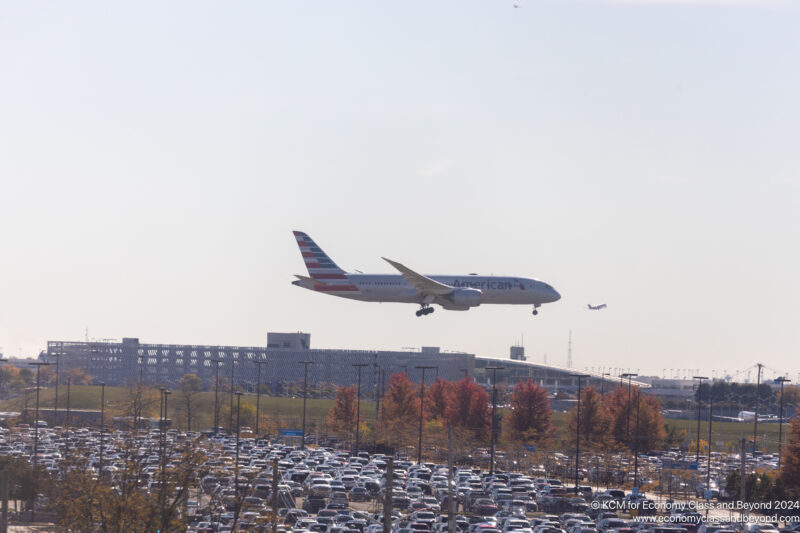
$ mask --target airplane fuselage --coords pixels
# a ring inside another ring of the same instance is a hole
[[[441,283],[461,289],[475,289],[481,291],[480,304],[516,304],[527,305],[548,303],[557,300],[554,290],[548,284],[531,278],[517,277],[468,275],[464,276],[444,275],[427,276]],[[304,284],[296,280],[294,284],[313,290],[355,300],[373,302],[426,303],[424,296],[401,275],[385,274],[354,274],[348,273],[345,280],[329,283]]]

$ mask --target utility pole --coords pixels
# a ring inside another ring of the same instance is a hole
[[[752,453],[755,462],[756,441],[757,437],[757,433],[758,419],[760,407],[760,384],[763,365],[761,363],[757,363],[758,368],[757,377],[756,400],[756,404],[753,431],[753,436]]]
[[[699,380],[698,386],[697,399],[697,434],[696,457],[696,462],[699,466],[700,436],[700,425],[702,393],[702,387],[703,381],[709,379],[704,376],[693,376],[693,379]]]
[[[71,381],[71,377],[68,376],[67,381],[67,391],[66,406],[66,410],[65,427],[67,427],[69,423],[70,419],[70,397]]]
[[[214,359],[210,361],[215,364],[215,385],[214,408],[214,435],[217,435],[218,431],[219,421],[218,422],[219,412],[218,394],[219,390],[219,365],[225,361],[218,359]]]
[[[229,417],[228,434],[232,436],[233,430],[233,409],[234,387],[234,371],[235,365],[237,361],[233,358],[233,354],[231,354],[230,362],[231,366],[230,385],[230,406]]]
[[[496,425],[496,374],[497,370],[502,370],[505,368],[501,366],[487,366],[486,369],[492,371],[492,408],[491,425],[490,448],[490,474],[494,474],[494,466],[496,439],[497,434]]]
[[[100,382],[101,390],[101,407],[100,430],[100,440],[99,463],[99,476],[101,479],[103,475],[104,445],[104,404],[105,406],[104,398],[105,382]]]
[[[257,365],[258,372],[257,377],[257,394],[256,417],[256,423],[255,434],[257,440],[259,437],[260,407],[261,383],[261,370],[262,366],[267,364],[267,361],[257,361],[257,360],[253,362]]]
[[[308,366],[314,362],[309,360],[308,360],[298,362],[298,364],[304,364],[304,385],[303,394],[302,429],[302,438],[301,449],[305,449],[306,423],[306,412],[307,390],[307,386]]]
[[[585,374],[570,374],[570,376],[576,378],[578,382],[577,407],[577,431],[576,444],[575,467],[575,494],[578,495],[579,473],[580,451],[580,431],[581,423],[580,419],[581,397],[581,391],[582,385],[581,380],[584,378],[588,378],[589,376]]]
[[[358,368],[358,375],[357,398],[357,412],[355,434],[355,444],[354,455],[358,455],[359,448],[359,444],[360,406],[361,382],[361,370],[363,367],[370,366],[366,363],[361,363],[359,364],[353,364],[352,366]]]
[[[237,390],[236,394],[237,400],[236,431],[236,441],[235,464],[235,510],[232,531],[235,531],[239,516],[241,507],[241,501],[239,491],[239,467],[240,445],[240,407],[242,392]]]
[[[775,381],[780,382],[780,396],[779,419],[779,429],[778,452],[778,462],[777,469],[780,470],[781,466],[782,440],[782,428],[783,424],[784,404],[784,394],[783,396],[784,383],[791,382],[791,380],[782,376]]]
[[[393,484],[393,458],[389,457],[387,460],[385,490],[383,506],[383,533],[390,533],[392,529],[392,513],[393,505],[392,507]]]
[[[418,451],[418,460],[417,465],[421,464],[422,446],[423,417],[424,395],[424,385],[425,371],[437,367],[431,366],[415,366],[416,369],[420,369],[422,373],[420,388],[420,397],[419,428]]]
[[[628,400],[627,404],[626,425],[626,440],[629,447],[630,445],[630,422],[631,400],[631,378],[639,375],[635,373],[624,373],[620,375],[620,380],[621,384],[624,378],[628,378]]]
[[[54,417],[53,426],[59,426],[58,415],[59,385],[60,377],[60,353],[54,353],[53,355],[56,359],[56,376],[55,387],[54,410]]]

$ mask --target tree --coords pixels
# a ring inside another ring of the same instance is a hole
[[[196,400],[202,389],[202,380],[195,374],[185,374],[181,379],[179,383],[179,389],[178,393],[180,404],[180,409],[185,413],[187,424],[187,430],[191,432],[191,426],[193,418],[193,409],[195,406]]]
[[[639,401],[638,428],[638,453],[644,453],[660,449],[662,448],[666,437],[666,431],[659,400],[655,396],[648,394],[641,394]],[[636,420],[635,413],[632,421],[631,432],[635,431]],[[639,387],[634,390],[634,394],[639,393]]]
[[[419,396],[415,386],[410,381],[404,372],[390,376],[385,394],[383,398],[378,425],[378,440],[390,447],[405,446],[412,444],[416,433],[415,428],[419,418]]]
[[[510,399],[510,415],[506,417],[507,421],[503,432],[509,440],[521,442],[542,442],[553,437],[554,431],[551,422],[552,414],[546,390],[530,380],[520,382],[515,386]]]
[[[92,381],[92,377],[86,373],[84,369],[80,368],[74,368],[66,371],[62,371],[62,380],[66,381],[68,377],[71,385],[89,385]]]
[[[779,475],[783,486],[788,488],[786,498],[796,499],[800,498],[800,416],[796,416],[791,419],[786,442],[783,447],[781,461],[781,469]]]
[[[327,416],[327,424],[330,431],[341,437],[349,436],[353,432],[356,420],[357,395],[355,386],[340,386],[337,391],[334,405],[330,410]]]
[[[582,391],[580,403],[580,423],[581,445],[593,449],[605,449],[609,443],[608,435],[609,423],[609,418],[602,404],[602,398],[593,387],[587,387]],[[570,412],[569,424],[569,440],[574,443],[578,428],[577,421],[577,408],[573,408]]]
[[[490,417],[489,394],[470,377],[466,377],[455,384],[455,385],[445,412],[445,421],[447,426],[469,430],[475,438],[488,438],[491,425]]]
[[[441,379],[437,377],[436,381],[425,391],[425,416],[426,420],[430,420],[443,418],[448,407],[452,403],[454,391],[453,383]]]

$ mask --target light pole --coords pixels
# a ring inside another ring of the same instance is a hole
[[[626,440],[629,447],[630,445],[630,422],[631,400],[631,378],[639,375],[635,373],[624,373],[620,375],[620,382],[624,378],[628,378],[628,400],[627,404],[626,427]]]
[[[235,478],[236,504],[236,515],[238,518],[239,510],[239,458],[240,452],[239,448],[240,442],[240,407],[242,392],[238,391],[236,392],[237,400],[236,433]]]
[[[138,356],[139,368],[139,382],[140,388],[143,384],[143,374],[144,362],[145,358],[142,354]]]
[[[699,466],[700,436],[700,419],[701,415],[700,412],[701,408],[702,392],[702,387],[703,381],[709,379],[704,376],[693,376],[693,379],[699,380],[698,386],[697,399],[697,434],[696,457],[696,462]]]
[[[605,400],[604,396],[605,392],[605,378],[606,376],[610,376],[610,373],[606,372],[602,373],[601,382],[601,400],[604,406]]]
[[[485,370],[491,370],[493,374],[492,381],[492,410],[491,425],[490,448],[490,474],[494,474],[495,445],[496,437],[496,374],[497,370],[503,370],[505,367],[499,366],[489,367],[488,365]]]
[[[69,427],[68,426],[70,419],[70,403],[71,381],[71,377],[68,376],[67,381],[67,388],[66,407],[66,411],[65,426]]]
[[[234,387],[234,369],[237,362],[233,357],[233,354],[231,354],[230,362],[231,366],[230,383],[230,399],[229,418],[228,433],[229,435],[233,433],[233,409]]]
[[[298,363],[304,365],[304,381],[303,398],[302,431],[302,438],[301,449],[305,449],[306,418],[307,385],[308,367],[314,361],[307,360],[301,361]]]
[[[757,437],[757,431],[758,419],[760,407],[760,383],[763,365],[759,362],[758,365],[756,395],[756,405],[753,430],[753,441],[752,450],[753,460],[755,464],[756,441]]]
[[[256,439],[258,439],[259,435],[260,409],[261,382],[261,370],[262,366],[267,364],[267,361],[257,361],[257,360],[253,362],[257,365],[258,372],[257,373],[257,389],[256,422],[256,426],[255,431]]]
[[[421,370],[422,372],[420,388],[420,409],[418,448],[418,465],[421,464],[422,446],[423,415],[424,395],[424,385],[425,371],[430,369],[437,368],[434,366],[415,366],[415,368]]]
[[[53,355],[56,359],[56,375],[55,388],[54,411],[54,426],[58,426],[58,405],[59,395],[60,359],[60,353],[54,353]]]
[[[570,374],[570,376],[576,378],[578,382],[577,407],[577,430],[576,445],[575,468],[575,493],[578,494],[579,470],[580,446],[580,416],[582,380],[584,378],[588,378],[589,376],[585,374]]]
[[[361,383],[361,369],[370,365],[366,363],[361,363],[359,364],[353,364],[352,366],[358,368],[358,375],[357,398],[357,412],[355,434],[356,438],[355,443],[354,455],[358,455],[359,448],[360,424],[360,405]]]
[[[100,442],[99,465],[99,477],[102,478],[103,472],[104,446],[104,396],[105,382],[101,382],[101,408],[100,431]]]
[[[784,383],[791,382],[791,380],[782,376],[775,381],[780,382],[780,396],[779,419],[779,431],[778,454],[778,471],[781,467],[782,436],[783,415],[784,411],[784,397],[783,393]]]
[[[39,423],[39,401],[40,379],[40,368],[43,366],[49,366],[50,363],[40,361],[29,363],[29,364],[37,367],[36,376],[36,389],[35,412],[35,416],[34,453],[33,460],[34,464],[38,464],[38,445]]]
[[[636,495],[638,495],[638,453],[639,431],[639,423],[640,401],[640,395],[641,391],[639,387],[637,387],[636,410],[635,432],[634,439],[634,490]]]
[[[708,448],[707,469],[706,484],[705,488],[706,492],[706,499],[708,500],[710,496],[710,470],[711,466],[712,438],[713,403],[713,395],[711,389],[709,389],[709,411],[708,434]],[[706,516],[708,516],[708,505],[706,508]]]
[[[210,361],[215,364],[215,385],[214,408],[214,435],[217,435],[218,431],[219,421],[218,422],[219,410],[218,396],[219,388],[219,365],[225,361],[218,359],[214,359]]]

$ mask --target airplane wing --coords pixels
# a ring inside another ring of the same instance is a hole
[[[417,273],[405,266],[399,263],[383,257],[383,259],[390,264],[400,272],[405,280],[407,281],[419,291],[423,293],[438,296],[442,296],[450,293],[456,288],[436,281],[423,275]]]
[[[733,417],[717,415],[713,415],[713,420],[732,422],[743,422],[744,420],[743,418],[739,417]]]

